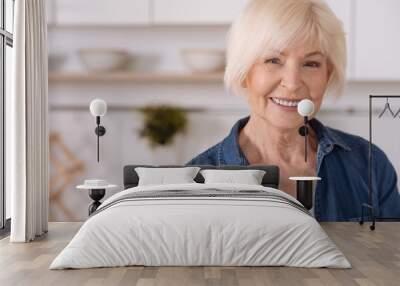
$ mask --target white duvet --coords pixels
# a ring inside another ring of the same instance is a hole
[[[253,198],[240,198],[230,197],[222,198],[206,197],[158,198],[123,201],[111,204],[122,197],[137,192],[178,190],[205,191],[204,189],[216,189],[222,191],[259,190],[286,197],[298,203],[295,199],[278,190],[261,186],[230,184],[188,184],[135,187],[116,194],[105,201],[98,209],[103,209],[85,222],[72,240],[50,265],[50,269],[103,267],[135,265],[156,266],[192,266],[196,265],[233,266],[280,266],[350,268],[350,264],[313,217],[293,206],[276,201]]]

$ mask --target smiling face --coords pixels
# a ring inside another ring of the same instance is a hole
[[[270,124],[281,129],[291,129],[299,127],[303,124],[303,119],[297,112],[297,103],[303,99],[309,99],[314,103],[315,109],[312,118],[319,109],[328,83],[330,72],[330,65],[327,58],[316,45],[307,44],[302,46],[285,49],[282,53],[276,52],[272,52],[255,63],[249,71],[245,80],[244,85],[247,90],[247,95],[251,110],[252,116],[256,116],[265,120]]]

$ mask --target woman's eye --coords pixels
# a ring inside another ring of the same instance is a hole
[[[305,65],[307,67],[318,68],[322,65],[318,62],[314,61],[309,61],[311,62],[306,62]]]
[[[273,58],[265,60],[265,63],[277,64],[281,64],[281,62],[279,58]]]

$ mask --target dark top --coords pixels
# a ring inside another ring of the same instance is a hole
[[[361,219],[361,205],[368,202],[368,164],[369,142],[363,138],[324,126],[318,119],[312,119],[309,124],[315,132],[318,138],[317,163],[317,175],[323,179],[317,182],[315,195],[314,210],[315,218],[320,221],[355,221]],[[372,170],[373,204],[378,218],[385,219],[400,219],[400,196],[397,186],[397,176],[393,166],[383,151],[375,145],[372,145]],[[238,121],[233,127],[229,135],[219,143],[211,147],[188,162],[187,165],[250,165],[240,148],[238,141],[239,132],[248,122],[249,116]],[[368,220],[367,211],[365,211],[364,220]]]

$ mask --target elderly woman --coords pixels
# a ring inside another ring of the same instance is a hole
[[[327,5],[319,0],[252,0],[231,27],[227,53],[227,64],[225,74],[225,83],[227,88],[234,93],[246,96],[251,111],[250,116],[239,120],[233,127],[229,135],[219,143],[205,151],[186,164],[191,165],[239,165],[268,164],[280,166],[280,190],[295,196],[295,183],[289,180],[289,176],[318,176],[323,179],[317,183],[315,194],[314,215],[319,221],[346,221],[359,220],[361,215],[361,204],[368,201],[368,142],[361,138],[325,126],[315,118],[310,119],[309,146],[308,161],[304,161],[304,137],[299,136],[298,128],[303,125],[303,119],[297,112],[297,104],[304,99],[309,99],[314,103],[315,109],[313,116],[319,111],[325,92],[340,94],[344,86],[346,62],[346,50],[345,35],[341,23]],[[397,187],[397,178],[395,170],[382,150],[373,145],[373,182],[374,189],[373,202],[378,218],[400,218],[400,197]]]

